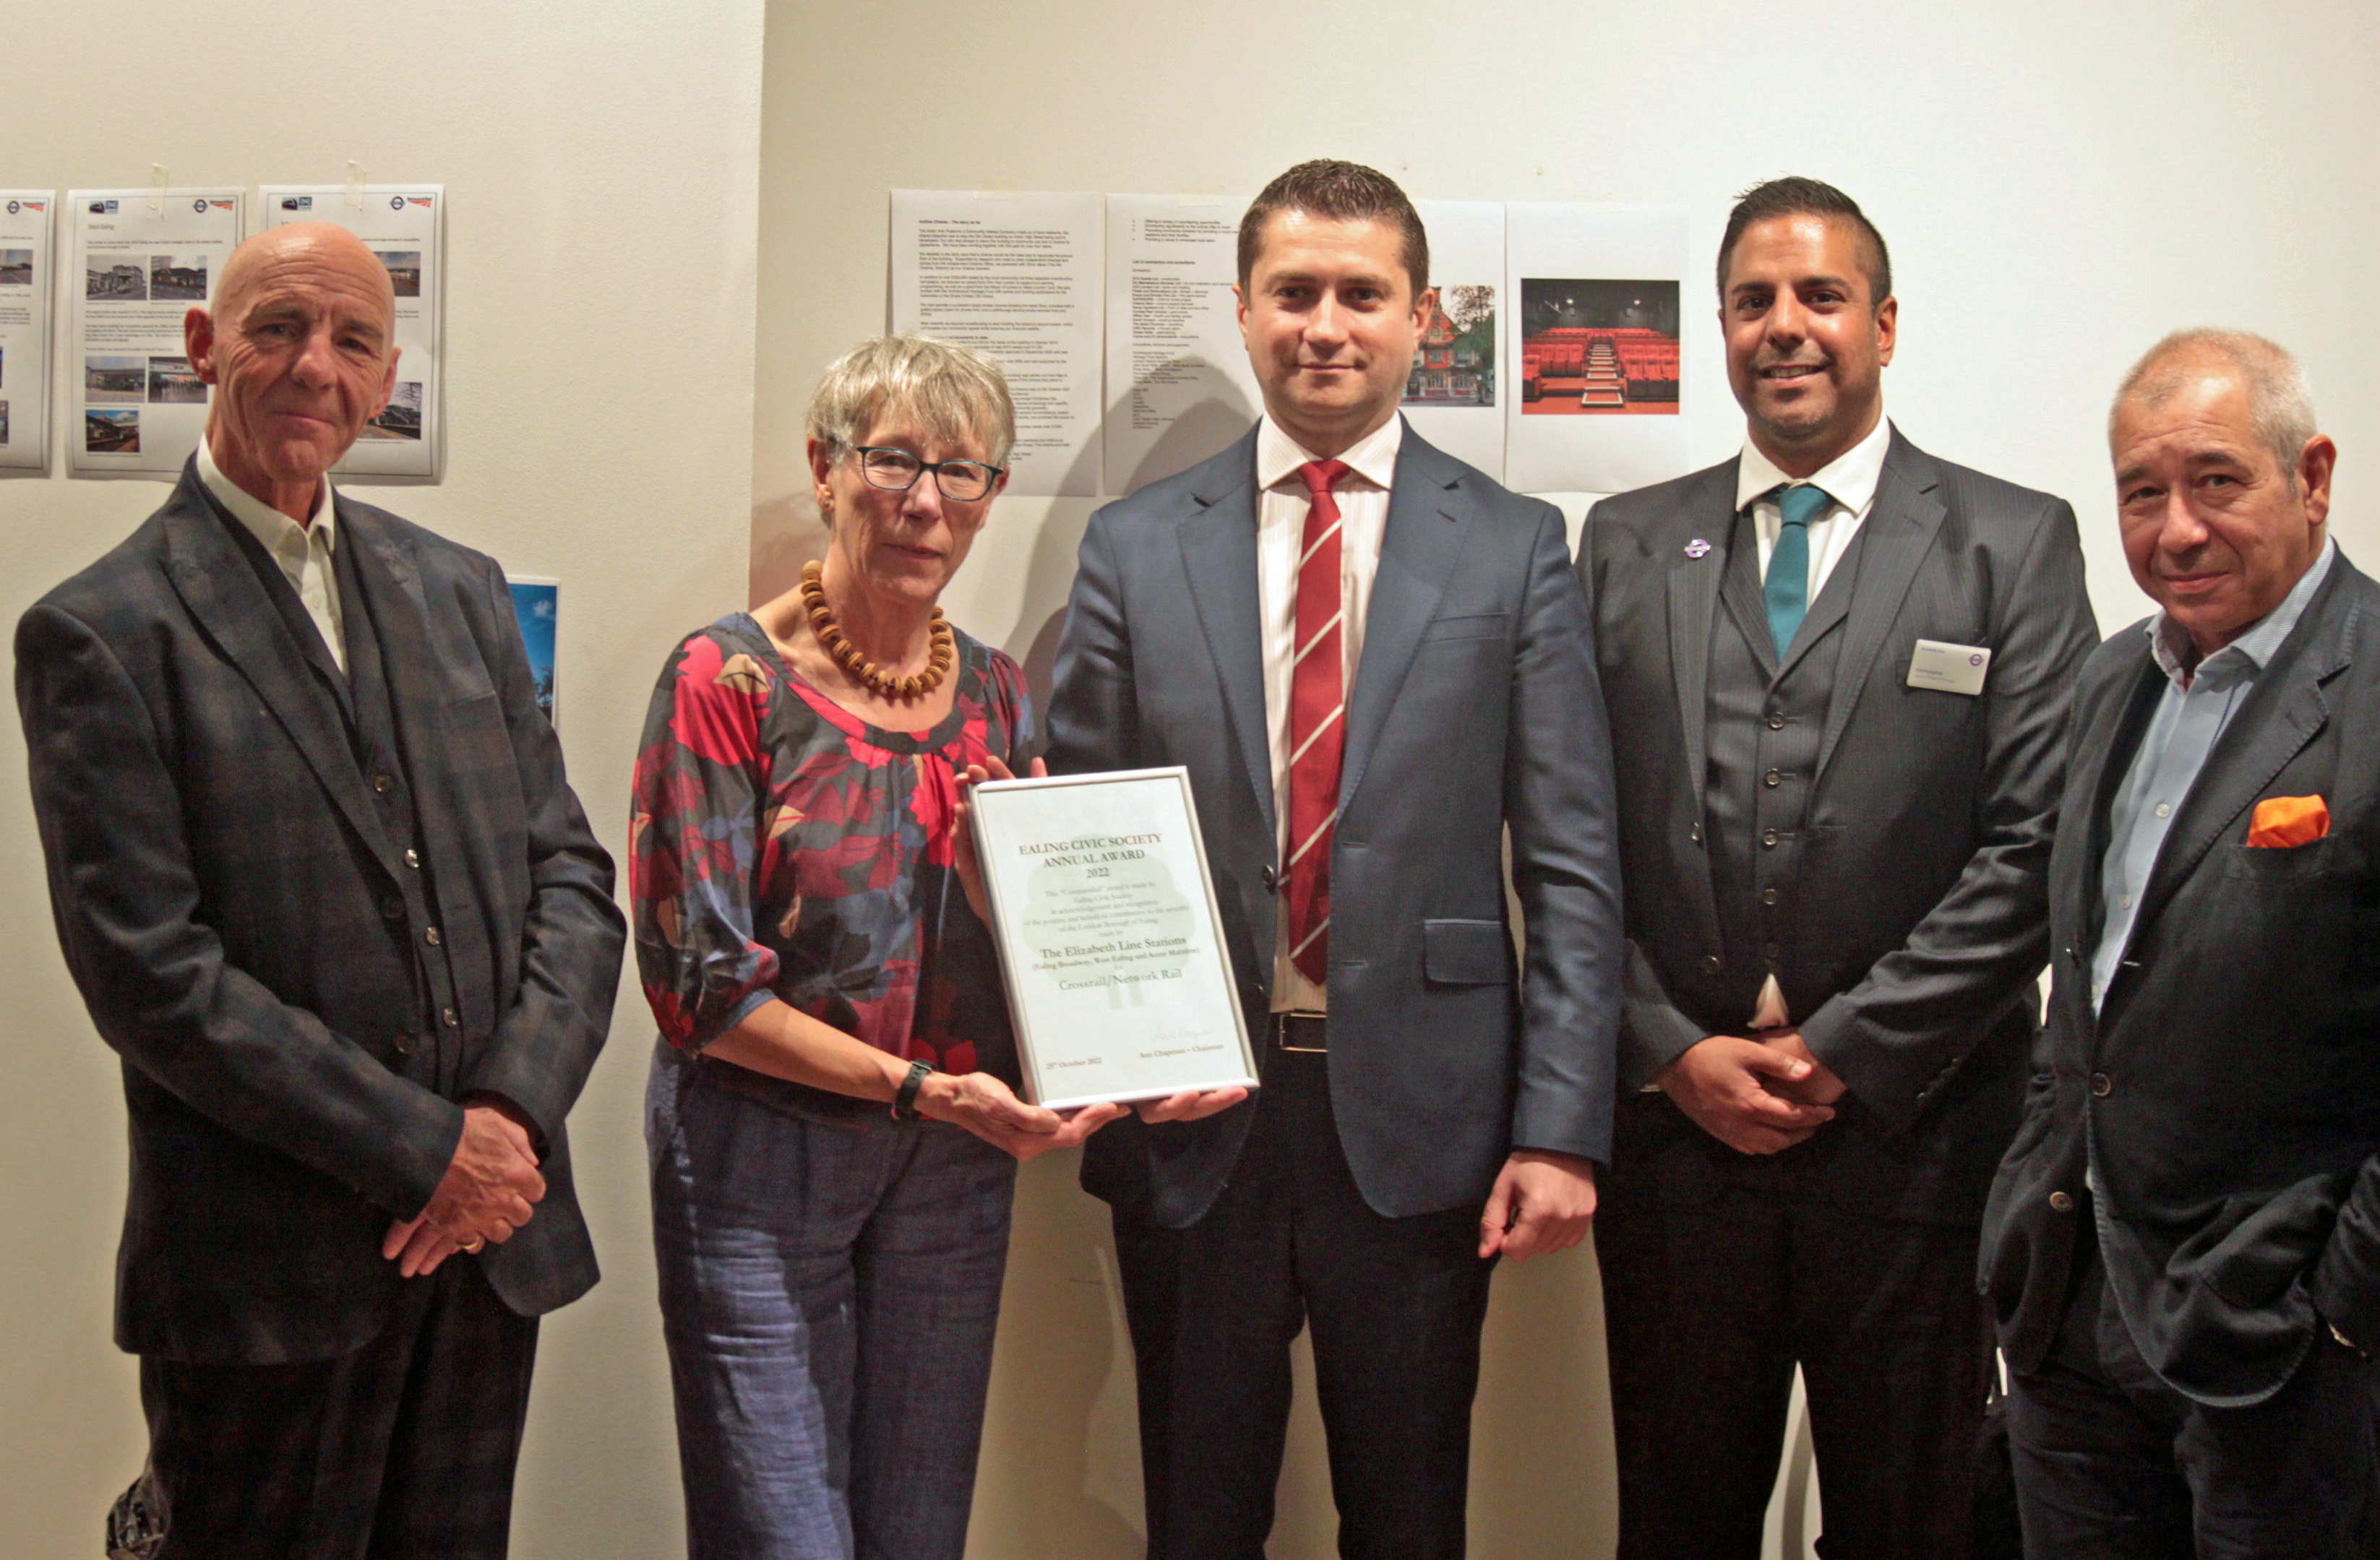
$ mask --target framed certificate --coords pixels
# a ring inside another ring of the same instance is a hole
[[[1256,1085],[1254,1058],[1234,988],[1185,768],[1179,768],[986,782],[974,789],[973,828],[1030,1101],[1051,1108],[1162,1097],[1181,1091]]]

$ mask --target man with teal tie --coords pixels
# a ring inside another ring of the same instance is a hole
[[[1851,199],[1816,180],[1786,177],[1747,191],[1730,213],[1717,264],[1730,381],[1748,420],[1742,453],[1721,466],[1605,501],[1591,512],[1579,553],[1615,741],[1627,949],[1614,1155],[1598,1222],[1620,1479],[1621,1557],[1756,1557],[1797,1364],[1807,1385],[1828,1554],[1956,1560],[1969,1550],[1972,1472],[1990,1354],[1973,1271],[1983,1198],[2019,1117],[2046,940],[2044,875],[2059,789],[2063,705],[2095,635],[2073,514],[2068,504],[1922,453],[1883,417],[1881,385],[1899,324],[1885,242]]]

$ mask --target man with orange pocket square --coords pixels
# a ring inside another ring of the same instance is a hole
[[[2288,353],[2257,336],[2196,330],[2160,342],[2122,383],[2109,423],[2123,544],[2135,578],[2161,611],[2100,647],[2079,678],[2069,729],[2068,781],[2049,871],[2055,984],[2022,1126],[2001,1167],[1985,1216],[1982,1279],[1996,1302],[2010,1380],[2009,1418],[2027,1553],[2062,1556],[2370,1555],[2380,1503],[2380,587],[2346,560],[2325,531],[2336,446],[2316,429],[2301,373]]]

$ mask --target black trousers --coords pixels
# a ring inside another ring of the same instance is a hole
[[[1826,1528],[1815,1547],[1828,1560],[1959,1560],[1970,1552],[1975,1446],[1984,1413],[1989,1350],[1985,1316],[1974,1285],[1976,1230],[1876,1221],[1815,1200],[1771,1197],[1742,1185],[1704,1204],[1666,1203],[1619,1173],[1606,1178],[1597,1221],[1597,1251],[1603,1284],[1619,1479],[1621,1560],[1758,1560],[1766,1510],[1779,1470],[1794,1365],[1803,1373]]]
[[[1119,1207],[1114,1219],[1127,1314],[1135,1348],[1150,1560],[1264,1560],[1291,1404],[1290,1345],[1309,1326],[1342,1554],[1350,1560],[1451,1560],[1463,1554],[1471,1416],[1492,1263],[1477,1257],[1477,1207],[1392,1220],[1372,1211],[1356,1190],[1334,1130],[1324,1057],[1282,1052],[1270,1058],[1253,1124],[1230,1183],[1208,1215],[1186,1230],[1161,1229]]]
[[[391,1324],[363,1348],[334,1360],[274,1365],[189,1365],[143,1357],[140,1378],[152,1440],[144,1501],[164,1522],[163,1560],[498,1560],[507,1550],[514,1477],[539,1324],[510,1312],[488,1286],[476,1262],[457,1254],[429,1276],[407,1281]]]
[[[2113,1304],[2095,1250],[2077,1287],[2059,1340],[2038,1370],[2011,1376],[2008,1413],[2026,1552],[2070,1560],[2338,1560],[2380,1554],[2374,1502],[2380,1493],[2374,1417],[2380,1370],[2324,1334],[2282,1391],[2258,1406],[2217,1409],[2192,1402],[2158,1381],[2141,1357]]]

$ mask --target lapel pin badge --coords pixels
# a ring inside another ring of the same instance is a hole
[[[1696,538],[1685,544],[1683,550],[1690,559],[1699,560],[1711,551],[1711,543],[1704,538]]]

